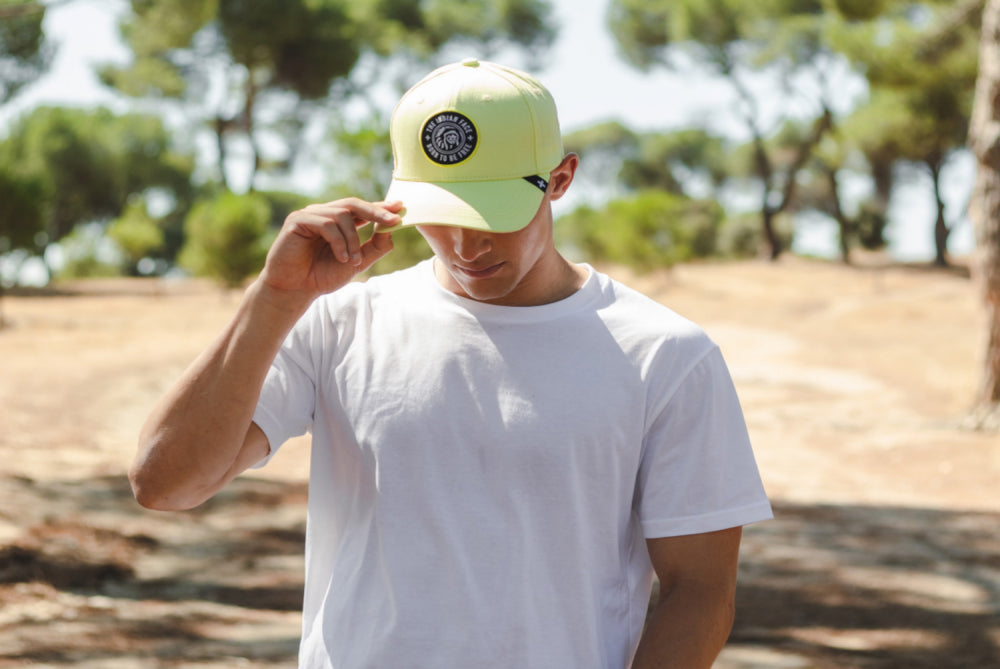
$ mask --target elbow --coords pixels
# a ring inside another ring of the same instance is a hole
[[[173,500],[171,495],[140,469],[134,467],[129,473],[129,481],[134,498],[139,505],[149,510],[162,511],[173,511],[184,510],[184,508]]]
[[[195,507],[203,501],[186,495],[181,487],[171,483],[172,478],[149,463],[137,460],[129,470],[128,477],[133,496],[138,504],[146,509],[158,511],[184,511]]]

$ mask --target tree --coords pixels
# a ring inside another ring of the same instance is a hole
[[[0,7],[0,106],[10,100],[24,87],[37,80],[47,68],[51,59],[51,49],[46,46],[42,25],[46,9],[39,1],[14,2],[8,6]]]
[[[44,229],[44,211],[43,200],[45,193],[44,185],[40,179],[19,172],[6,165],[0,164],[0,255],[19,250],[29,251],[34,249],[36,244],[36,235]]]
[[[978,426],[1000,426],[1000,0],[988,0],[982,13],[982,27],[978,77],[970,129],[970,145],[978,161],[978,172],[970,210],[976,227],[977,253],[977,275],[982,288],[987,315],[987,341],[981,382],[977,398]]]
[[[907,133],[909,114],[905,105],[883,88],[872,92],[871,99],[839,122],[837,128],[826,136],[814,152],[797,190],[797,195],[790,209],[792,213],[809,212],[818,213],[835,221],[838,227],[840,254],[845,263],[851,263],[851,249],[857,245],[870,250],[879,250],[886,246],[885,232],[888,222],[890,200],[896,184],[897,166],[904,154],[900,138]],[[851,177],[867,179],[870,184],[870,193],[862,197],[847,198],[844,194],[844,182]]]
[[[213,130],[217,149],[217,176],[226,188],[230,181],[227,165],[231,136],[241,136],[250,152],[250,185],[266,161],[261,148],[261,116],[267,107],[277,120],[270,127],[277,133],[298,131],[304,121],[299,112],[299,102],[323,99],[334,80],[348,75],[360,55],[358,24],[349,17],[347,3],[270,0],[247,2],[239,0],[134,0],[120,27],[124,40],[134,54],[133,62],[123,67],[108,66],[101,70],[102,81],[131,96],[183,102],[183,109]],[[287,154],[275,160],[288,160]]]
[[[211,129],[217,149],[217,175],[226,189],[232,181],[227,163],[232,147],[243,146],[250,152],[248,183],[253,190],[258,172],[272,168],[287,168],[294,162],[305,124],[317,113],[342,108],[350,95],[366,96],[371,84],[380,83],[386,73],[370,67],[371,80],[363,83],[350,80],[363,54],[378,62],[398,53],[406,54],[405,61],[424,60],[448,43],[466,40],[489,51],[507,43],[538,50],[551,36],[548,2],[541,0],[508,0],[498,3],[485,0],[440,2],[421,0],[258,0],[132,0],[131,11],[121,24],[122,33],[135,58],[125,67],[106,67],[101,74],[104,82],[132,96],[179,101],[187,113]],[[265,143],[277,147],[265,154]]]
[[[0,144],[0,165],[5,165],[6,178],[0,175],[0,189],[4,188],[3,181],[21,197],[16,217],[0,219],[0,248],[19,248],[43,257],[45,248],[63,238],[81,223],[106,222],[119,216],[130,197],[156,193],[171,212],[185,208],[191,194],[190,178],[193,167],[193,155],[174,150],[170,137],[159,118],[140,114],[115,115],[106,109],[86,110],[39,107],[15,123],[9,138]],[[35,204],[24,202],[30,196]]]
[[[741,103],[744,123],[754,147],[754,171],[761,184],[761,223],[770,258],[776,259],[784,249],[775,222],[793,201],[799,172],[806,164],[814,148],[833,126],[832,95],[827,79],[826,69],[834,54],[825,40],[823,3],[818,0],[773,0],[751,3],[733,0],[613,0],[609,16],[610,27],[627,62],[645,70],[657,65],[670,68],[692,61],[710,74],[727,80]],[[821,91],[816,103],[817,115],[810,131],[804,136],[786,170],[778,170],[766,144],[769,135],[759,103],[746,81],[749,72],[774,70],[789,87],[802,73],[809,72]]]
[[[714,195],[727,179],[724,140],[704,130],[693,128],[664,132],[636,132],[616,121],[599,123],[568,135],[564,140],[565,149],[581,154],[581,179],[590,183],[593,187],[618,188],[631,193],[649,189],[660,189],[672,193],[691,196]],[[608,174],[617,174],[617,179],[611,183],[608,179]]]
[[[975,83],[977,66],[978,14],[969,10],[983,0],[965,1],[956,7],[953,2],[913,2],[897,0],[883,2],[878,12],[872,11],[869,22],[844,24],[836,40],[856,66],[863,71],[870,84],[872,113],[866,114],[867,130],[855,124],[855,132],[864,137],[864,144],[875,153],[891,152],[895,162],[917,166],[930,177],[935,203],[934,239],[935,243],[935,263],[940,266],[947,265],[947,244],[952,226],[947,219],[942,192],[942,176],[954,155],[965,149],[972,100],[969,94]]]
[[[29,250],[35,247],[35,235],[43,228],[44,214],[42,204],[43,186],[38,179],[18,174],[0,162],[0,256],[8,256],[13,252],[18,253],[24,258],[29,255]],[[6,326],[6,320],[3,313],[3,296],[6,289],[3,278],[0,276],[0,330]]]
[[[566,149],[582,155],[578,178],[586,184],[587,192],[601,194],[595,200],[608,203],[603,207],[583,206],[567,217],[569,231],[563,235],[565,241],[583,250],[594,260],[615,257],[615,261],[650,268],[655,260],[667,266],[681,259],[710,256],[745,257],[752,245],[752,256],[760,246],[761,234],[748,226],[746,216],[723,216],[726,191],[749,173],[747,160],[741,165],[726,141],[704,129],[693,128],[664,132],[636,132],[616,121],[599,123],[567,135],[564,142]],[[645,220],[632,225],[620,214],[633,210]],[[691,225],[703,231],[691,239],[680,230]],[[778,226],[776,232],[783,246],[789,242],[789,236]],[[619,252],[627,246],[639,255],[630,260]],[[615,221],[604,229],[597,223],[603,215]],[[654,189],[670,197],[656,199],[650,194]],[[607,236],[622,234],[625,241],[613,242]],[[659,231],[643,225],[660,225]]]

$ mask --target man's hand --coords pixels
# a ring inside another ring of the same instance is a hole
[[[308,302],[322,294],[337,290],[389,252],[392,248],[391,233],[383,231],[400,223],[399,212],[403,209],[402,202],[367,202],[354,197],[326,203],[310,205],[289,215],[268,254],[266,264],[260,278],[262,285],[272,290],[287,294],[297,294]],[[357,230],[370,223],[376,224],[370,239],[362,243]]]

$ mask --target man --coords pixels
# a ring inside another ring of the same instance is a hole
[[[200,504],[247,467],[263,464],[286,439],[310,431],[313,436],[301,667],[310,669],[499,667],[514,668],[711,667],[731,628],[741,525],[770,517],[733,386],[717,347],[692,323],[590,268],[564,259],[553,243],[551,202],[566,194],[578,164],[577,155],[563,155],[555,106],[548,92],[528,74],[472,59],[434,71],[402,97],[390,125],[396,170],[384,203],[350,199],[310,206],[290,215],[230,325],[155,408],[145,427],[131,478],[139,503],[156,509],[184,509]],[[363,283],[350,281],[392,249],[391,229],[415,224],[434,252],[433,261]],[[643,634],[653,571],[662,584],[660,598]],[[362,243],[356,231],[369,223],[375,232]]]

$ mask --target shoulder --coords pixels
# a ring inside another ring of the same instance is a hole
[[[619,338],[648,346],[676,348],[680,347],[688,354],[706,353],[717,347],[702,327],[664,304],[609,276],[594,270],[602,296],[599,312],[609,328]]]

